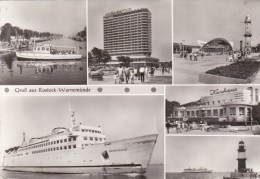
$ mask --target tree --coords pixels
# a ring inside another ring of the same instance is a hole
[[[1,41],[9,42],[10,44],[11,40],[11,36],[12,26],[10,23],[5,23],[7,24],[3,24],[5,25],[1,27],[1,31],[0,38]]]
[[[86,35],[87,31],[86,33],[86,28],[85,26],[84,30],[81,31],[77,33],[77,37],[78,36],[84,40],[86,40]]]
[[[93,58],[92,53],[90,52],[88,52],[88,65],[91,66],[96,62],[93,60]]]
[[[111,57],[107,51],[106,50],[102,50],[102,63],[105,64],[109,62],[110,60],[111,62]]]
[[[131,59],[129,58],[131,57],[125,56],[119,56],[117,57],[118,61],[122,63],[122,65],[126,66],[130,66]]]
[[[175,101],[168,101],[166,98],[166,105],[165,103],[166,108],[165,111],[166,109],[165,113],[166,111],[165,115],[166,113],[166,117],[169,116],[171,116],[173,114],[173,110],[176,109],[176,108],[181,106],[179,102]]]
[[[253,120],[258,122],[259,125],[260,123],[260,103],[258,103],[258,104],[252,107],[252,114]]]
[[[33,33],[33,31],[28,29],[24,29],[24,38],[26,39],[30,39],[32,37]]]
[[[96,63],[100,64],[102,59],[102,50],[98,48],[94,47],[91,51],[91,52],[93,59],[95,62]]]
[[[96,63],[100,65],[101,63],[104,64],[105,64],[111,60],[111,56],[109,54],[106,50],[104,50],[94,47],[91,51],[92,64]],[[89,55],[90,57],[90,54]]]

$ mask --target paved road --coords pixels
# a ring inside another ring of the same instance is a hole
[[[172,73],[165,72],[163,76],[160,71],[155,71],[154,76],[155,77],[147,76],[145,78],[145,83],[143,84],[172,84]],[[100,85],[98,84],[106,85],[110,85],[114,84],[114,82],[113,75],[104,76],[102,81],[92,80],[90,77],[89,82],[89,84],[94,85]],[[141,81],[137,79],[135,79],[134,84],[141,84]],[[126,85],[126,83],[123,83],[123,85]],[[121,84],[116,84],[119,85]]]
[[[177,84],[195,84],[200,83],[199,80],[199,74],[202,73],[219,66],[229,65],[232,62],[227,62],[226,59],[226,55],[205,56],[203,57],[205,58],[200,57],[199,56],[198,61],[191,61],[188,59],[184,59],[179,57],[179,54],[175,54],[174,57],[174,82]]]

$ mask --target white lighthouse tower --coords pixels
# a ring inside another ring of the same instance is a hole
[[[245,45],[244,49],[247,56],[248,55],[251,53],[251,39],[252,35],[251,30],[251,19],[249,15],[247,15],[244,22],[245,24],[245,35],[244,33],[245,41]]]

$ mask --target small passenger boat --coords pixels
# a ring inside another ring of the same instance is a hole
[[[41,45],[42,44],[38,44],[34,47],[33,51],[17,51],[16,54],[18,60],[80,60],[82,59],[82,55],[78,53],[78,51],[76,47],[60,46],[55,46],[47,44]]]

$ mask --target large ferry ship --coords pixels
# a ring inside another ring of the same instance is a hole
[[[184,172],[182,173],[212,173],[212,170],[209,170],[205,168],[187,168],[189,169],[184,169]]]
[[[31,172],[65,173],[77,173],[100,174],[122,174],[133,173],[142,174],[147,172],[150,161],[157,138],[159,134],[153,134],[115,141],[107,142],[105,134],[102,131],[100,127],[94,127],[80,124],[76,125],[75,112],[71,111],[71,117],[72,127],[70,128],[57,127],[52,130],[51,134],[41,137],[30,139],[28,145],[26,142],[24,133],[22,145],[8,149],[3,157],[2,166],[4,170]]]

